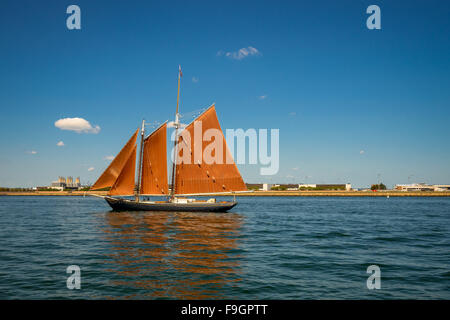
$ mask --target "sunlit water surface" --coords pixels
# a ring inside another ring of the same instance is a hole
[[[0,197],[0,299],[7,299],[243,299],[450,299],[450,198],[389,198],[295,197],[239,197],[239,205],[227,213],[112,212],[102,199],[85,197]],[[78,265],[81,269],[81,290],[69,290],[66,285],[67,276],[66,269],[69,265]],[[381,290],[367,290],[367,266],[377,264],[381,270]]]

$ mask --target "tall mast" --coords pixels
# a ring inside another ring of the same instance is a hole
[[[172,167],[171,190],[170,198],[173,199],[174,197],[175,188],[176,168],[177,156],[178,152],[177,147],[178,146],[177,142],[179,123],[179,112],[178,114],[179,106],[180,86],[180,82],[182,75],[181,66],[179,66],[178,81],[177,103],[174,126],[175,126],[174,153],[174,159]]]
[[[138,167],[138,175],[137,184],[135,192],[135,201],[139,203],[140,197],[139,198],[140,193],[141,183],[142,176],[141,178],[142,172],[142,164],[143,148],[144,144],[145,128],[145,120],[142,121],[141,134],[141,139],[139,156]]]

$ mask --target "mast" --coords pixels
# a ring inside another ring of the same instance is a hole
[[[170,199],[174,198],[175,187],[176,169],[177,156],[178,152],[177,147],[178,146],[177,142],[179,123],[179,112],[178,114],[179,107],[180,85],[180,80],[182,76],[181,66],[179,64],[178,82],[177,103],[174,126],[175,126],[175,130],[174,149],[174,160],[172,166],[171,188]]]
[[[140,199],[139,198],[141,185],[142,171],[142,161],[144,141],[145,131],[145,120],[142,120],[141,135],[141,139],[139,156],[138,167],[138,175],[137,184],[135,192],[135,201],[138,202],[139,202]]]

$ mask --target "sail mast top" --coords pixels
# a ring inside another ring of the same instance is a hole
[[[181,67],[179,64],[178,82],[177,101],[177,105],[176,109],[174,127],[175,127],[174,152],[175,150],[172,168],[171,189],[170,198],[172,199],[174,198],[175,186],[176,166],[178,149],[177,151],[177,142],[179,123],[179,108],[180,86],[180,81],[182,76],[182,72]]]
[[[141,139],[139,156],[138,167],[138,175],[137,184],[135,192],[135,199],[138,203],[139,202],[139,198],[141,186],[142,172],[142,162],[143,150],[145,131],[145,120],[142,120],[141,135]]]
[[[178,81],[178,85],[177,100],[176,117],[176,123],[178,123],[178,116],[179,104],[180,88],[180,80],[182,76],[181,66],[179,65]]]

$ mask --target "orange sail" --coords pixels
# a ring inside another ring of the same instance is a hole
[[[114,159],[108,167],[94,184],[90,190],[96,190],[101,189],[107,187],[112,187],[116,181],[120,173],[124,167],[126,162],[129,158],[131,153],[135,147],[138,131],[137,129],[136,131],[116,157]]]
[[[177,157],[187,160],[176,165],[175,188],[175,194],[186,194],[209,193],[237,191],[242,191],[247,190],[246,186],[232,158],[222,131],[218,121],[214,104],[194,121],[194,122],[187,126],[178,139],[178,153]],[[208,131],[216,134],[210,141],[203,141],[204,134],[210,129],[217,129]],[[214,162],[205,158],[208,154],[216,158]],[[216,142],[214,150],[210,147]]]
[[[109,195],[130,195],[134,194],[135,182],[136,153],[136,145],[134,147],[117,179],[112,187],[109,192]]]
[[[142,164],[142,172],[140,193],[145,195],[154,194],[168,194],[167,169],[167,124],[165,123],[144,140]]]

